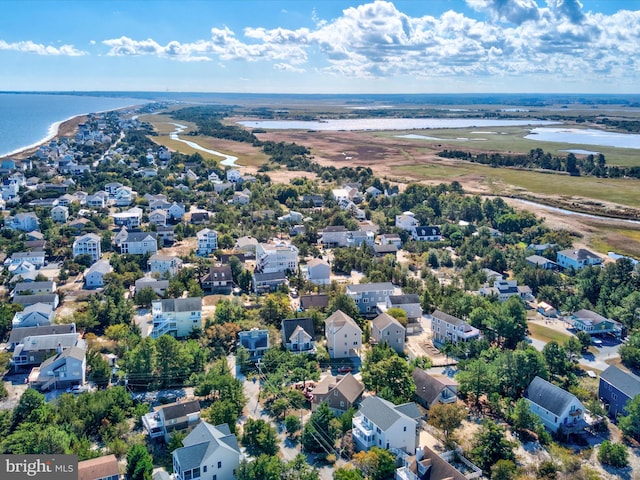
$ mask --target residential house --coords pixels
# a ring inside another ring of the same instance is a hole
[[[84,347],[84,341],[82,341],[77,333],[69,333],[65,334],[60,334],[33,336],[25,337],[21,343],[17,345],[13,353],[12,362],[16,368],[25,367],[32,367],[40,365],[46,359],[57,353],[58,354],[71,347]]]
[[[383,245],[394,244],[399,250],[402,246],[402,240],[399,234],[391,234],[387,233],[380,236],[380,244]]]
[[[326,345],[330,358],[348,358],[358,356],[362,345],[362,330],[355,321],[351,317],[340,310],[337,310],[325,320],[325,329]]]
[[[176,221],[181,221],[185,214],[185,207],[183,203],[173,202],[169,208],[168,208],[167,212],[171,220]]]
[[[160,209],[156,209],[149,214],[149,223],[158,226],[167,226],[167,221],[168,215],[166,211]]]
[[[557,317],[558,313],[557,309],[549,304],[545,302],[539,302],[537,305],[537,312],[547,318],[553,318]]]
[[[99,261],[102,255],[101,248],[101,240],[100,236],[94,233],[88,233],[77,238],[73,243],[73,256],[74,258],[80,255],[90,255],[93,262]]]
[[[213,252],[218,249],[218,235],[216,231],[208,228],[204,228],[196,233],[198,246],[197,251],[197,255],[202,256],[207,256]]]
[[[127,206],[131,204],[135,199],[138,193],[134,191],[130,187],[126,186],[122,186],[116,190],[114,197],[116,207],[117,206]]]
[[[230,265],[218,265],[210,267],[210,268],[208,273],[202,278],[201,282],[203,290],[208,293],[212,293],[227,294],[231,292],[234,284]]]
[[[352,407],[356,407],[358,404],[364,391],[364,387],[363,383],[354,377],[350,372],[345,375],[336,377],[331,375],[325,376],[316,384],[311,393],[311,408],[314,412],[320,404],[326,402],[333,412],[337,415],[344,413]]]
[[[434,342],[442,344],[449,342],[456,344],[460,342],[465,342],[480,337],[480,332],[477,328],[473,327],[463,320],[440,311],[436,310],[431,315],[432,319],[431,323],[432,335]]]
[[[180,338],[190,336],[193,330],[202,328],[202,297],[190,297],[174,299],[156,300],[152,302],[152,308],[153,328],[150,335],[155,339],[165,334]]]
[[[287,350],[297,353],[315,353],[314,326],[311,318],[295,318],[293,319],[283,319],[281,327],[283,344]]]
[[[9,258],[5,260],[4,265],[9,268],[10,273],[12,271],[11,267],[20,265],[24,262],[28,262],[33,265],[37,269],[39,269],[45,265],[45,252],[41,251],[30,251],[28,252],[16,252],[12,254]],[[11,273],[15,273],[15,271]]]
[[[529,402],[530,410],[541,419],[546,428],[553,432],[557,432],[561,429],[566,430],[573,430],[585,426],[584,419],[585,408],[575,395],[568,392],[537,376],[536,376],[529,385],[525,391],[523,396]]]
[[[636,396],[640,395],[640,377],[631,373],[622,370],[616,366],[612,365],[604,370],[600,375],[598,393],[598,397],[605,407],[610,417],[615,418],[619,415],[627,415],[626,407],[629,401],[633,400]]]
[[[32,387],[44,391],[55,389],[67,388],[76,385],[84,385],[86,377],[86,350],[84,347],[72,346],[65,349],[59,350],[55,355],[51,356],[42,362],[39,367],[33,368],[28,378],[28,384]]]
[[[155,407],[153,411],[142,416],[142,424],[151,439],[163,438],[165,442],[169,442],[171,435],[175,432],[182,433],[191,429],[200,422],[201,405],[197,400],[175,402]]]
[[[9,266],[8,270],[11,275],[9,282],[9,284],[14,284],[22,281],[26,282],[31,281],[35,281],[39,274],[35,266],[31,263],[27,261],[23,261],[17,265],[13,265]]]
[[[278,217],[278,221],[281,223],[288,223],[295,224],[300,223],[303,221],[303,217],[302,213],[294,211],[290,211],[286,214]]]
[[[386,313],[382,313],[372,320],[371,327],[371,338],[374,343],[386,343],[397,352],[401,354],[404,352],[405,344],[405,340],[406,328],[397,320]]]
[[[395,220],[395,226],[400,229],[410,232],[414,231],[414,228],[418,226],[418,221],[413,213],[409,211],[405,211],[402,215],[396,215]]]
[[[25,307],[23,310],[15,313],[12,320],[12,326],[14,329],[18,328],[44,326],[52,324],[55,317],[55,310],[52,305],[43,303],[37,303]]]
[[[252,328],[251,330],[246,331],[242,331],[238,333],[240,347],[241,346],[246,349],[249,355],[249,361],[255,361],[261,358],[268,349],[270,345],[269,340],[269,334],[267,329]]]
[[[140,291],[145,288],[151,288],[156,294],[160,296],[164,296],[169,286],[169,280],[158,280],[152,277],[146,276],[135,281],[135,289],[136,293]]]
[[[457,398],[458,382],[455,380],[444,375],[430,374],[419,368],[415,368],[412,374],[414,382],[416,386],[415,399],[419,404],[428,409],[434,405],[439,403],[443,404],[456,402]]]
[[[383,244],[379,245],[373,245],[373,249],[375,256],[379,258],[387,255],[391,255],[394,257],[396,257],[398,251],[398,247],[394,244]]]
[[[280,241],[272,241],[269,243],[259,243],[256,248],[256,271],[262,273],[269,273],[282,272],[284,273],[288,271],[297,272],[298,268],[298,249],[295,245]]]
[[[15,285],[13,292],[14,295],[35,294],[47,294],[55,292],[56,288],[56,285],[54,281],[41,281],[35,282],[20,282]]]
[[[417,241],[441,241],[443,237],[440,230],[440,227],[436,226],[415,226],[411,231],[412,238]]]
[[[346,237],[346,247],[355,247],[357,248],[363,245],[374,246],[375,235],[373,231],[367,230],[365,231],[351,231],[347,232]]]
[[[394,479],[399,480],[468,480],[482,477],[482,470],[461,455],[460,450],[450,451],[439,454],[425,446],[418,449],[414,458],[408,465],[403,465],[396,470]],[[450,463],[454,458],[460,463],[464,465],[464,474],[458,470]]]
[[[300,307],[302,310],[306,310],[310,308],[316,308],[323,311],[327,308],[328,304],[328,295],[325,293],[320,293],[318,294],[306,294],[300,296]]]
[[[25,212],[23,213],[18,213],[14,216],[10,216],[6,218],[4,223],[5,227],[14,230],[18,230],[26,232],[30,232],[39,229],[39,220],[36,214],[32,212]]]
[[[348,202],[350,199],[349,194],[349,190],[344,188],[341,188],[337,189],[333,189],[332,191],[332,195],[335,201],[339,204],[342,202]]]
[[[121,477],[119,467],[118,461],[115,455],[112,454],[78,462],[78,480],[120,480]]]
[[[309,260],[306,265],[301,267],[303,278],[308,281],[316,285],[330,285],[330,267],[328,262],[323,259],[314,258]]]
[[[240,171],[236,169],[230,169],[226,171],[226,177],[227,181],[232,182],[237,182],[241,180],[242,175]]]
[[[557,252],[557,262],[560,267],[565,268],[571,268],[578,270],[590,265],[602,265],[602,259],[597,255],[589,251],[590,250],[579,248],[581,249],[568,249]]]
[[[416,294],[400,294],[396,295],[389,295],[386,299],[385,308],[381,309],[381,313],[386,311],[391,308],[399,308],[405,312],[408,320],[407,329],[408,334],[419,332],[421,329],[420,320],[422,316],[422,309],[419,296]]]
[[[386,302],[387,296],[397,293],[395,288],[391,282],[383,282],[381,283],[374,283],[347,285],[346,290],[346,295],[354,299],[360,314],[367,315],[375,315],[377,310],[377,304]]]
[[[250,236],[244,236],[237,239],[234,246],[234,250],[245,254],[249,256],[255,257],[256,248],[259,243],[258,240]]]
[[[154,254],[148,259],[149,271],[152,274],[157,274],[162,278],[169,278],[175,276],[182,268],[183,262],[179,257],[171,255],[166,255]]]
[[[324,203],[324,199],[323,199],[322,195],[316,194],[306,194],[302,196],[301,201],[302,205],[307,208],[319,208],[323,207]]]
[[[44,198],[40,199],[35,199],[29,202],[27,206],[33,207],[48,208],[52,208],[58,205],[58,200],[55,198]]]
[[[50,294],[28,295],[14,295],[13,299],[13,303],[22,305],[26,307],[40,303],[51,305],[53,309],[57,308],[59,304],[59,296],[55,292]]]
[[[242,454],[238,445],[237,438],[231,433],[227,424],[213,426],[206,422],[200,422],[187,436],[182,442],[183,446],[173,451],[172,455],[174,480],[226,480],[235,478],[235,472],[239,465]]]
[[[51,218],[53,222],[61,223],[65,223],[69,216],[69,211],[68,207],[58,205],[51,209]]]
[[[157,150],[157,155],[158,159],[165,162],[170,160],[171,158],[171,153],[169,149],[163,146],[162,146]]]
[[[342,247],[347,245],[346,236],[348,232],[347,228],[343,226],[328,226],[318,232],[319,236],[318,242],[323,246],[329,248]]]
[[[252,282],[254,293],[264,293],[276,291],[280,286],[286,283],[286,276],[284,272],[262,273],[254,271],[252,275]]]
[[[90,223],[90,220],[86,218],[79,218],[72,221],[67,224],[67,227],[73,231],[73,235],[77,235],[81,233],[84,228]]]
[[[105,208],[107,205],[109,197],[108,193],[103,191],[99,191],[94,194],[86,196],[86,205],[91,208]]]
[[[526,262],[531,265],[541,269],[550,270],[556,269],[558,265],[554,262],[542,256],[538,255],[532,255],[525,258]]]
[[[215,193],[219,194],[227,190],[233,190],[235,187],[234,183],[230,182],[214,182],[213,186],[214,190]]]
[[[156,253],[158,248],[157,243],[157,237],[155,232],[127,232],[127,235],[120,244],[120,254],[135,254],[139,255],[150,254],[152,255]]]
[[[357,450],[368,450],[374,446],[384,449],[397,449],[411,455],[415,454],[418,443],[419,427],[419,420],[422,416],[417,405],[413,402],[400,405],[396,405],[377,396],[370,396],[361,401],[359,410],[352,419],[352,435]]]
[[[506,280],[502,279],[494,281],[493,288],[486,285],[479,290],[479,295],[487,297],[496,297],[500,303],[508,300],[511,296],[516,296],[524,301],[531,300],[533,297],[531,288],[527,286],[517,286],[517,280]]]
[[[113,272],[113,268],[110,264],[108,259],[100,260],[94,263],[89,269],[84,272],[84,278],[85,288],[88,289],[101,288],[105,286],[105,275]]]
[[[143,212],[141,208],[137,207],[133,207],[125,211],[111,214],[114,221],[115,226],[125,227],[128,229],[132,229],[139,228],[142,222]]]
[[[115,196],[118,190],[124,186],[122,183],[116,182],[109,182],[111,183],[107,183],[104,187],[104,191],[110,196]]]
[[[11,329],[8,341],[8,345],[12,351],[16,346],[23,342],[23,339],[27,337],[35,336],[59,334],[76,333],[76,328],[75,323],[70,323],[68,324],[51,324],[39,326],[27,327],[15,327]]]
[[[156,229],[157,238],[160,241],[162,246],[169,246],[173,245],[174,241],[175,241],[174,226],[158,226]]]
[[[624,326],[620,323],[611,319],[604,317],[593,311],[584,309],[572,313],[570,321],[576,330],[586,332],[591,335],[606,334],[611,334],[617,337],[622,337],[625,332]]]
[[[235,205],[247,205],[251,200],[250,191],[246,190],[239,192],[235,191],[231,200],[231,203]],[[250,193],[245,193],[248,192]]]
[[[536,254],[540,254],[549,249],[553,248],[557,246],[557,244],[553,243],[546,243],[542,244],[529,244],[526,249],[535,252]]]
[[[379,189],[373,186],[369,186],[365,191],[365,194],[369,195],[373,198],[376,198],[382,194],[383,192]]]

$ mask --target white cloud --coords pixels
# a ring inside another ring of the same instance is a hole
[[[23,52],[24,53],[33,53],[38,55],[51,56],[82,56],[88,53],[77,49],[71,45],[63,45],[56,47],[48,45],[38,44],[31,41],[22,41],[9,43],[3,40],[0,40],[0,50]]]
[[[462,13],[448,11],[437,17],[431,16],[413,17],[401,11],[390,1],[377,0],[354,7],[347,8],[335,19],[320,19],[315,9],[312,14],[313,28],[286,29],[251,26],[237,33],[227,27],[211,29],[209,38],[190,43],[171,42],[162,46],[152,39],[136,40],[127,37],[105,40],[104,44],[110,47],[108,55],[151,55],[185,61],[217,60],[228,61],[271,62],[274,69],[299,73],[307,65],[322,71],[345,77],[370,78],[407,76],[419,78],[459,75],[496,76],[548,75],[552,80],[590,75],[610,76],[635,75],[640,69],[640,11],[621,11],[611,15],[585,12],[579,0],[522,0],[466,0],[468,5],[479,13],[478,18],[472,18]]]

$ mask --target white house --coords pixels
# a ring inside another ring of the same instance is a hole
[[[12,217],[7,217],[5,221],[5,227],[10,229],[19,230],[27,232],[38,230],[39,226],[39,220],[36,214],[32,212],[26,212],[22,213],[19,213]]]
[[[202,297],[189,297],[187,298],[157,300],[152,302],[152,308],[153,328],[150,335],[154,338],[157,338],[164,334],[168,334],[180,338],[188,336],[191,334],[194,328],[198,329],[202,328]]]
[[[296,272],[298,268],[298,248],[294,245],[280,241],[267,243],[259,243],[256,248],[256,271],[263,273],[271,273],[291,271]]]
[[[112,217],[115,225],[118,226],[125,227],[130,229],[137,228],[141,225],[143,212],[139,207],[133,207],[123,212],[112,213]]]
[[[227,424],[213,426],[206,422],[200,422],[182,441],[183,447],[175,449],[172,454],[174,480],[230,480],[235,478],[235,472],[240,462],[241,454],[236,437],[231,433]]]
[[[241,180],[242,176],[240,171],[236,169],[230,169],[226,171],[226,177],[227,181],[232,182],[237,182]]]
[[[330,358],[347,358],[357,356],[362,346],[362,330],[358,325],[351,317],[340,310],[339,309],[325,320],[325,329],[326,345]]]
[[[156,273],[161,277],[173,277],[181,270],[183,262],[179,257],[175,256],[155,254],[150,257],[148,262],[150,274]]]
[[[478,293],[482,296],[489,297],[493,296],[497,297],[498,301],[503,302],[507,300],[512,296],[516,296],[524,301],[529,300],[533,298],[531,288],[527,286],[517,286],[517,280],[508,280],[500,279],[494,281],[493,287],[485,286],[480,289]]]
[[[396,227],[409,232],[413,231],[414,227],[418,226],[418,222],[413,213],[409,211],[407,211],[400,215],[396,215],[395,220],[395,225]]]
[[[166,211],[161,209],[156,209],[149,214],[149,223],[154,224],[158,226],[166,226],[167,222],[168,215]]]
[[[396,246],[399,250],[402,246],[402,241],[400,235],[396,234],[384,234],[380,236],[380,244],[383,245],[392,244]]]
[[[303,277],[308,281],[316,285],[328,285],[330,282],[330,268],[329,263],[322,259],[312,258],[305,266],[301,267]]]
[[[314,328],[312,318],[296,318],[294,319],[284,319],[281,324],[282,338],[283,343],[286,349],[295,353],[315,353]]]
[[[346,227],[342,226],[329,226],[318,232],[319,236],[318,242],[326,247],[342,247],[347,245],[347,238],[346,238],[348,231]]]
[[[374,446],[384,449],[396,449],[401,450],[410,455],[414,455],[418,444],[419,426],[419,420],[422,415],[417,405],[413,402],[400,405],[396,405],[377,396],[370,396],[361,401],[359,410],[352,419],[352,434],[355,445],[358,450],[368,450]]]
[[[15,328],[31,327],[51,325],[55,316],[55,311],[51,304],[36,303],[25,308],[21,311],[15,313],[12,322],[12,327]]]
[[[85,200],[88,207],[95,208],[103,208],[107,206],[109,196],[107,192],[99,191],[92,195],[88,195]]]
[[[10,257],[5,260],[4,265],[9,268],[10,272],[14,273],[16,270],[11,268],[17,266],[24,262],[28,262],[33,265],[37,270],[44,266],[45,262],[45,252],[41,251],[29,251],[27,252],[17,252],[13,253]]]
[[[73,256],[74,258],[80,255],[90,255],[94,263],[102,257],[101,246],[101,237],[94,233],[88,233],[76,239],[73,244]]]
[[[131,204],[135,199],[138,193],[134,191],[130,187],[126,186],[122,186],[115,191],[114,197],[116,206],[127,206]]]
[[[94,263],[89,269],[84,272],[84,276],[85,288],[89,289],[98,288],[104,287],[105,283],[104,278],[105,275],[113,272],[113,268],[110,264],[108,260],[100,260]]]
[[[127,232],[127,235],[120,244],[120,254],[136,254],[141,255],[149,253],[154,255],[157,251],[157,240],[156,233],[152,232]]]
[[[208,228],[204,228],[203,230],[198,231],[196,235],[198,244],[197,253],[200,256],[206,256],[212,253],[218,249],[218,235],[216,231]]]
[[[571,431],[585,426],[584,419],[585,406],[572,394],[560,388],[541,378],[536,376],[529,385],[524,393],[524,397],[529,403],[531,412],[535,414],[540,418],[547,429],[556,432],[561,429]]]
[[[86,367],[86,349],[78,346],[74,346],[65,349],[48,358],[37,367],[33,368],[28,378],[28,384],[33,387],[41,390],[46,391],[52,388],[58,389],[72,386],[73,385],[84,385],[85,381]]]
[[[69,216],[69,211],[68,207],[64,206],[58,206],[51,208],[51,217],[52,221],[59,223],[65,223]]]
[[[568,249],[557,252],[557,262],[560,267],[565,268],[573,268],[578,270],[591,265],[598,265],[602,264],[602,260],[599,256],[588,250],[580,248],[581,249]]]

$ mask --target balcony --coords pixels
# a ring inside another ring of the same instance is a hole
[[[367,426],[362,417],[355,417],[352,421],[352,431],[353,435],[357,441],[360,445],[367,449],[375,445],[376,440],[375,436],[375,432],[373,428],[369,426]]]
[[[174,321],[165,320],[165,321],[154,322],[153,328],[150,334],[152,338],[156,339],[165,334],[169,334],[171,332],[177,332],[177,323]]]

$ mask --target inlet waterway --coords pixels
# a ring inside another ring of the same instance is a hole
[[[239,158],[234,156],[225,154],[217,151],[205,148],[200,145],[196,143],[191,141],[185,140],[179,137],[179,134],[189,127],[184,125],[176,123],[170,123],[176,127],[175,131],[169,134],[170,139],[182,142],[194,149],[208,153],[217,156],[224,158],[220,163],[221,165],[226,166],[237,166],[235,162]]]
[[[615,222],[622,222],[631,224],[640,225],[640,221],[616,217],[611,217],[584,213],[547,205],[540,203],[522,199],[515,197],[511,197],[524,205],[528,205],[558,213],[586,218]]]

